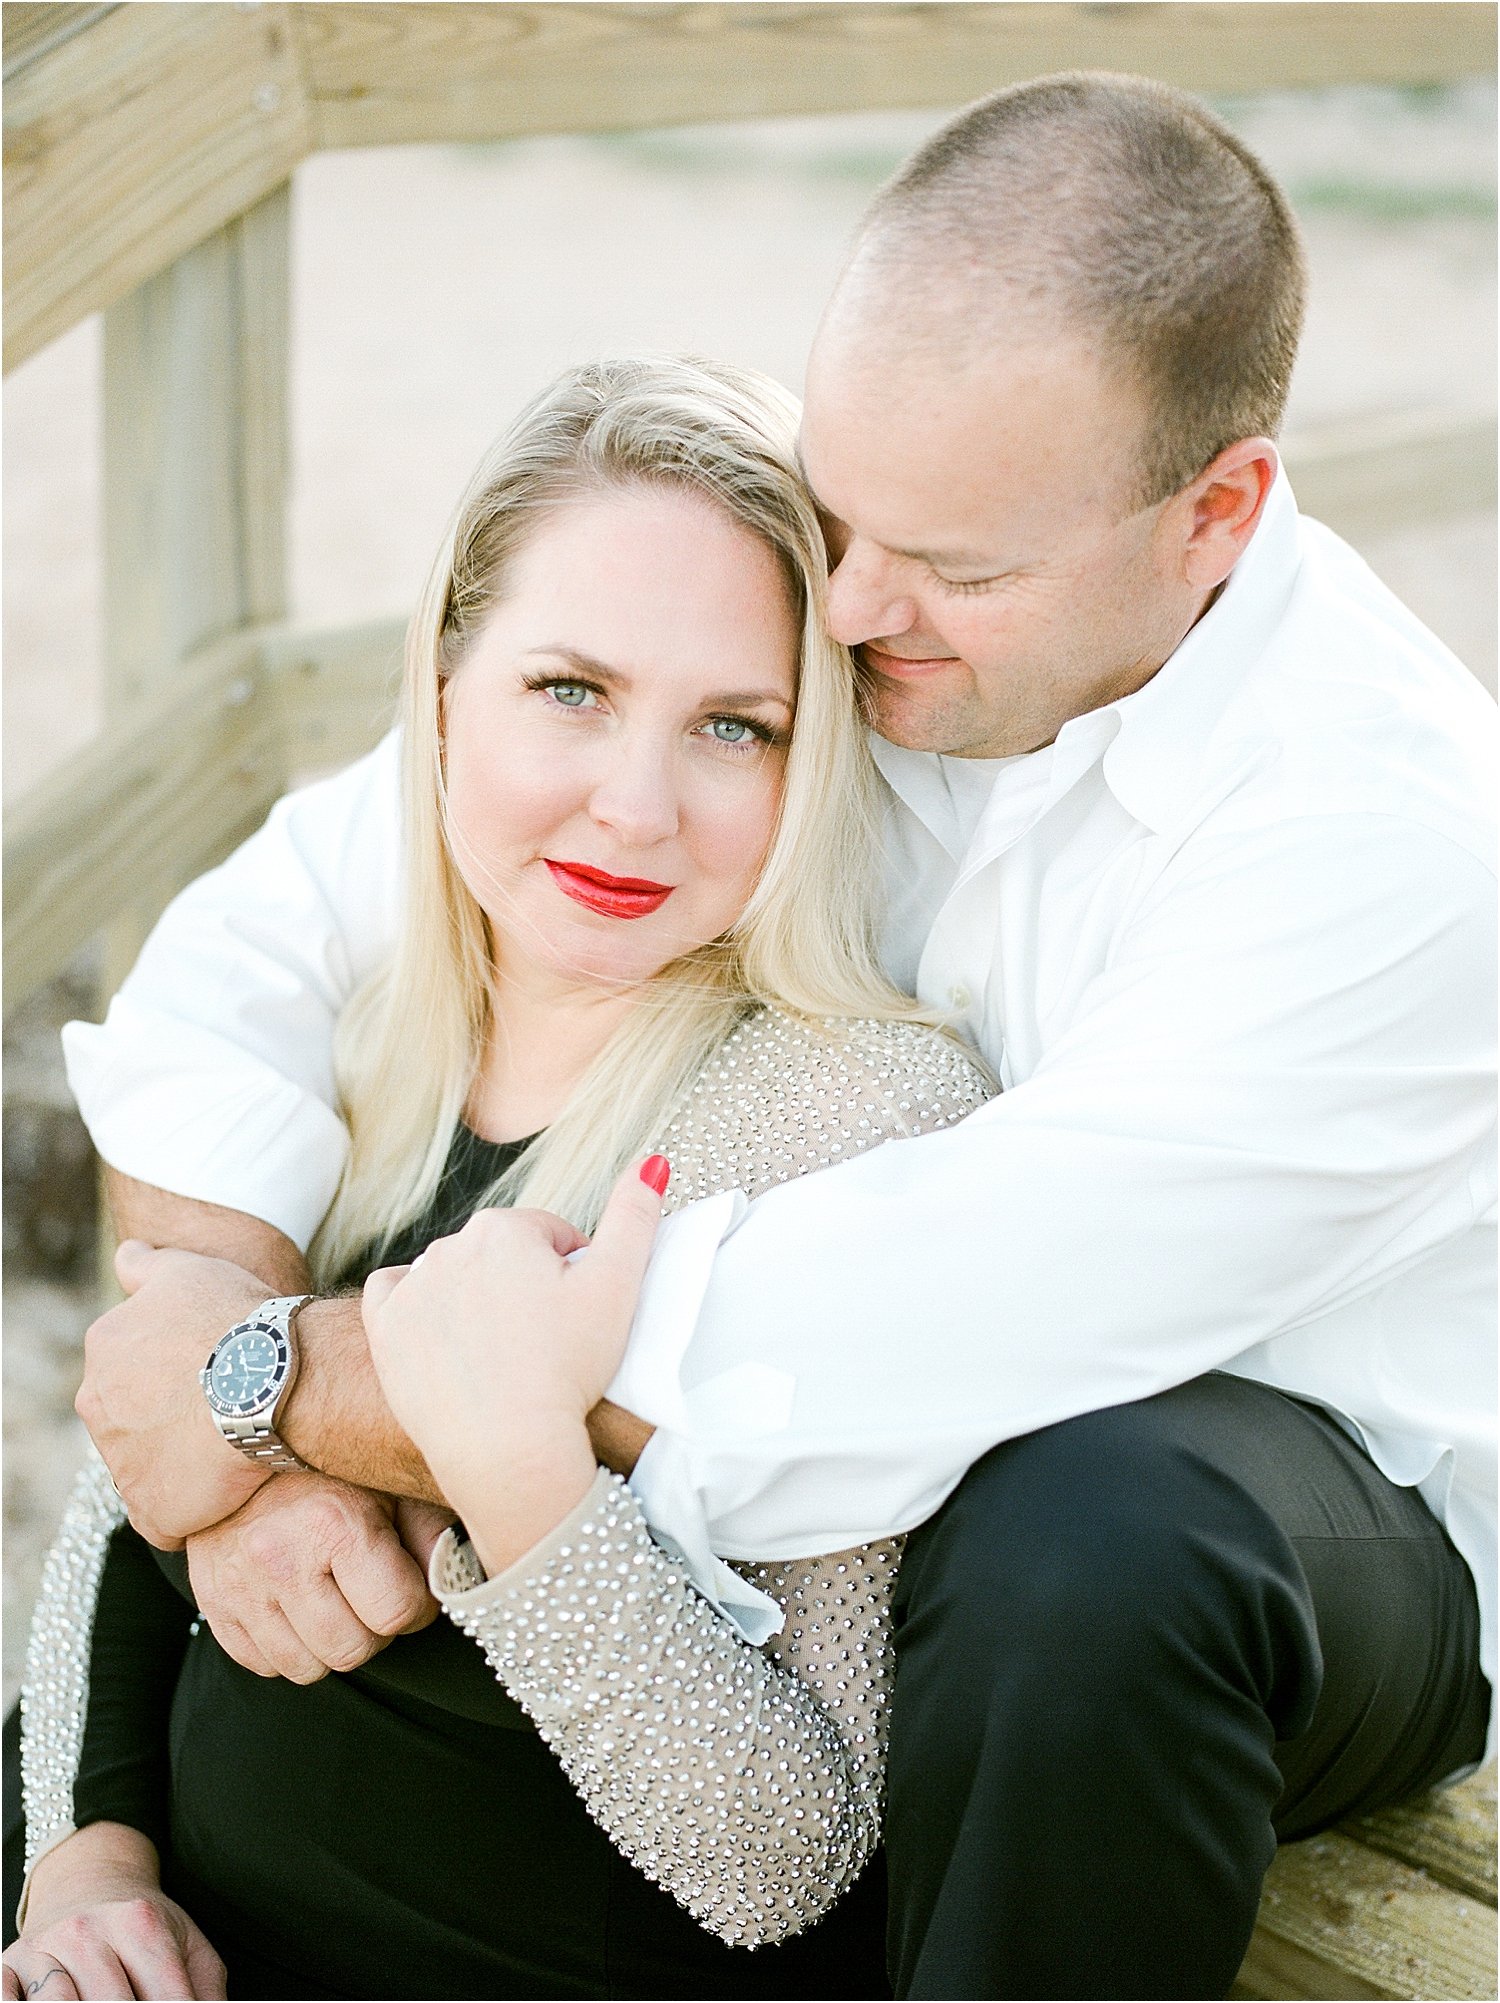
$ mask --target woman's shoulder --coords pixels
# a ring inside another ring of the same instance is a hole
[[[938,1130],[968,1116],[996,1089],[977,1057],[954,1038],[924,1024],[898,1021],[804,1018],[773,1007],[758,1007],[743,1018],[705,1064],[659,1144],[673,1164],[672,1195],[680,1205],[722,1188],[739,1187],[752,1197],[781,1182],[851,1157],[876,1144]]]

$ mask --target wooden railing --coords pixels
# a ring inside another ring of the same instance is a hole
[[[105,590],[103,739],[54,771],[6,817],[6,1005],[15,1005],[103,927],[120,967],[168,896],[255,825],[295,771],[356,754],[383,726],[401,642],[398,625],[306,633],[287,623],[284,496],[287,450],[289,176],[318,148],[608,129],[840,109],[957,104],[1005,81],[1077,65],[1140,71],[1210,93],[1348,82],[1435,83],[1494,71],[1495,7],[1487,4],[1046,4],[371,5],[300,3],[5,6],[5,366],[10,367],[93,311],[104,311]],[[1488,423],[1416,418],[1307,443],[1292,465],[1305,506],[1341,527],[1376,527],[1494,500],[1494,451]]]

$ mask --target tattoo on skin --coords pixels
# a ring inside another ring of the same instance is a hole
[[[47,1985],[55,1979],[61,1978],[65,1979],[65,1971],[60,1967],[55,1967],[27,1985],[26,1994],[30,1998],[43,1991]]]

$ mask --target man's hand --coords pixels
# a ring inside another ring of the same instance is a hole
[[[264,1282],[230,1262],[127,1242],[116,1252],[116,1273],[130,1298],[95,1321],[86,1334],[85,1377],[74,1404],[111,1472],[137,1530],[160,1549],[177,1549],[188,1535],[232,1515],[269,1477],[224,1441],[213,1422],[198,1377],[214,1341],[266,1299]]]
[[[153,1295],[103,1316],[91,1332],[90,1368],[78,1409],[92,1428],[97,1418],[101,1449],[140,1527],[165,1549],[235,1512],[264,1478],[221,1440],[209,1416],[196,1377],[217,1339],[266,1296],[302,1292],[311,1285],[301,1253],[286,1236],[258,1219],[137,1183],[111,1170],[108,1177],[111,1207],[124,1236],[158,1246],[190,1248],[155,1257],[138,1244],[126,1253],[124,1285],[137,1292],[149,1277]],[[308,1465],[374,1491],[437,1502],[441,1495],[421,1455],[393,1418],[370,1360],[359,1297],[309,1302],[296,1319],[301,1368],[280,1420],[283,1438]],[[588,1417],[597,1460],[628,1475],[653,1430],[635,1415],[601,1400]],[[116,1328],[126,1337],[119,1376],[104,1348]],[[230,1271],[258,1275],[229,1301],[224,1258]],[[219,1268],[218,1277],[195,1270],[194,1251]],[[168,1372],[159,1382],[129,1372],[135,1368]],[[174,1443],[183,1443],[181,1492]]]
[[[346,1672],[361,1666],[399,1634],[416,1631],[433,1621],[439,1608],[426,1587],[425,1551],[403,1549],[403,1528],[412,1544],[424,1540],[427,1550],[451,1514],[416,1503],[402,1504],[402,1522],[391,1499],[315,1473],[286,1472],[262,1487],[233,1517],[187,1539],[189,1573],[198,1606],[225,1652],[255,1674],[309,1684],[332,1670]]]

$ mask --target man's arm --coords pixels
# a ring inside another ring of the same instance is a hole
[[[643,1353],[680,1358],[692,1329],[692,1393],[658,1434],[633,1483],[654,1525],[684,1548],[766,1559],[856,1544],[923,1520],[989,1446],[1094,1409],[1133,1401],[1228,1364],[1412,1438],[1479,1442],[1488,1338],[1474,1327],[1491,1287],[1459,1247],[1493,1197],[1494,876],[1466,850],[1393,816],[1350,816],[1240,830],[1189,845],[1149,893],[1033,1074],[952,1129],[885,1148],[765,1194],[725,1237],[701,1284],[655,1306],[649,1285],[634,1340]],[[716,1378],[750,1360],[796,1380],[787,1423],[749,1436],[712,1392]]]
[[[305,1289],[306,1263],[290,1238],[259,1218],[172,1194],[110,1170],[107,1189],[116,1226],[128,1241],[205,1255],[184,1260],[125,1250],[120,1266],[133,1298],[104,1316],[89,1333],[87,1371],[78,1406],[144,1534],[166,1546],[231,1515],[270,1477],[228,1446],[212,1423],[196,1375],[218,1337],[269,1293]],[[308,1303],[297,1318],[300,1371],[283,1414],[283,1436],[308,1466],[363,1488],[433,1502],[443,1501],[424,1460],[393,1418],[371,1365],[358,1296]],[[590,1433],[602,1464],[629,1474],[652,1430],[632,1414],[604,1402],[590,1416]]]
[[[366,758],[281,800],[261,828],[219,866],[189,886],[165,909],[101,1024],[70,1022],[62,1033],[69,1083],[100,1157],[145,1184],[186,1191],[210,1204],[271,1221],[288,1239],[305,1248],[332,1200],[346,1159],[349,1138],[338,1108],[332,1057],[335,1023],[349,997],[390,956],[401,907],[399,744],[394,732]]]
[[[284,1411],[281,1430],[292,1450],[312,1468],[365,1488],[435,1502],[442,1500],[421,1456],[393,1420],[370,1362],[358,1294],[306,1303],[295,1322],[301,1367]],[[297,1294],[312,1289],[305,1258],[293,1241],[273,1225],[245,1213],[179,1196],[106,1168],[106,1191],[118,1241],[198,1253],[243,1269],[264,1285],[267,1294]],[[181,1341],[202,1351],[199,1363],[234,1320],[227,1275],[222,1309],[213,1314],[210,1295],[203,1299],[201,1324],[181,1329]],[[219,1313],[232,1317],[218,1326]]]

